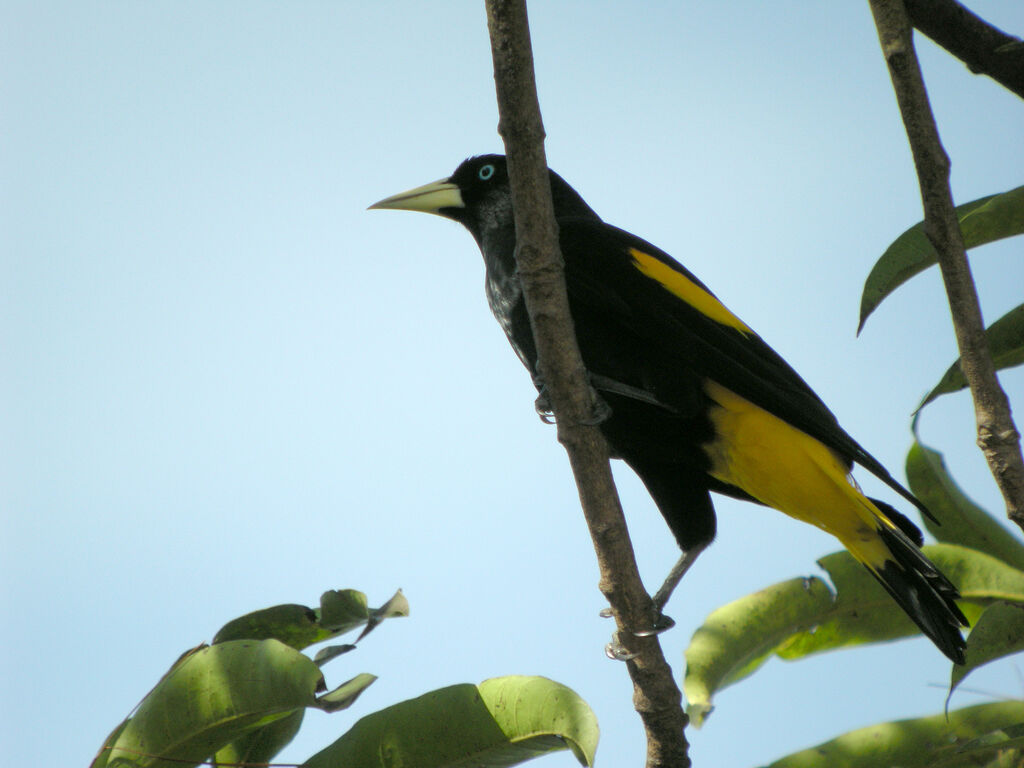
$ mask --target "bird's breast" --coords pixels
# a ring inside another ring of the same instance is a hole
[[[485,289],[490,309],[504,332],[520,361],[535,375],[536,371],[536,351],[523,298],[521,284],[516,271],[496,271],[488,270]]]
[[[513,318],[517,307],[522,300],[522,288],[518,276],[515,272],[505,273],[496,273],[489,270],[486,279],[486,293],[490,310],[508,337],[513,338]]]

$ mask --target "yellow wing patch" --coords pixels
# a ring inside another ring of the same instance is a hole
[[[645,275],[656,281],[669,291],[715,322],[735,329],[745,334],[754,333],[751,329],[725,307],[716,297],[696,283],[655,257],[632,247],[629,251],[637,269]]]
[[[702,448],[712,463],[708,473],[717,479],[742,489],[763,503],[799,520],[815,525],[838,538],[855,557],[870,568],[879,569],[891,555],[877,532],[878,525],[894,527],[876,506],[861,493],[849,476],[846,463],[824,444],[710,379],[705,385],[705,391],[713,401],[709,414],[716,436]]]

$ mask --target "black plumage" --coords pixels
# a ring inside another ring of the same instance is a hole
[[[710,491],[764,504],[832,533],[862,562],[933,642],[953,661],[963,662],[964,643],[958,628],[968,624],[955,603],[957,590],[920,551],[921,534],[908,519],[885,502],[864,497],[847,476],[858,463],[927,515],[927,509],[846,432],[804,380],[750,328],[723,306],[691,272],[654,245],[604,222],[558,174],[549,172],[571,310],[580,349],[592,383],[610,409],[600,426],[615,456],[624,460],[643,480],[684,554],[654,599],[659,611],[688,567],[715,536],[715,518]],[[484,255],[488,304],[519,357],[538,383],[537,355],[515,265],[515,231],[506,162],[502,156],[489,155],[468,159],[447,179],[388,198],[372,207],[427,211],[458,221],[470,231]]]

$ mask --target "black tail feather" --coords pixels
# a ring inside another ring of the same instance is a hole
[[[896,531],[880,525],[877,531],[893,556],[877,571],[869,569],[882,585],[927,637],[954,663],[964,664],[965,642],[959,628],[970,626],[954,600],[960,597],[957,589],[924,555],[903,532],[898,520],[892,520],[900,529]]]
[[[894,524],[915,544],[919,547],[923,545],[923,536],[920,529],[905,515],[900,512],[889,504],[876,498],[868,498],[872,503]]]

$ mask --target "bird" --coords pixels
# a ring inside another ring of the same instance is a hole
[[[965,644],[960,628],[969,624],[957,605],[958,589],[921,551],[922,533],[910,519],[886,502],[865,496],[851,476],[855,464],[865,469],[932,520],[929,510],[841,427],[835,416],[798,373],[684,266],[648,241],[605,222],[559,174],[548,170],[570,308],[580,351],[589,379],[603,406],[598,422],[613,457],[623,460],[641,479],[682,552],[653,600],[656,616],[651,628],[633,634],[650,634],[673,624],[662,612],[676,585],[717,533],[712,492],[766,506],[832,534],[872,574],[923,633],[954,663],[964,664]],[[485,289],[490,309],[539,390],[538,410],[547,410],[544,383],[515,260],[516,236],[506,157],[488,154],[468,158],[447,178],[385,198],[369,207],[433,213],[463,225],[475,239],[485,261]]]

